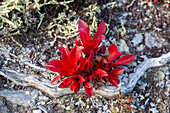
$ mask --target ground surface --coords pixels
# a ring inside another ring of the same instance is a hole
[[[133,5],[129,7],[130,1],[123,0],[117,1],[114,6],[107,3],[113,3],[113,0],[81,0],[83,1],[76,0],[69,4],[69,11],[62,5],[48,5],[41,7],[40,12],[45,15],[39,28],[37,28],[40,18],[37,11],[30,6],[30,9],[20,14],[20,15],[25,22],[18,28],[21,34],[13,34],[17,31],[7,31],[9,32],[8,36],[3,28],[1,34],[0,40],[1,48],[3,46],[11,53],[26,61],[41,67],[44,67],[47,62],[52,59],[60,58],[60,54],[57,48],[57,46],[68,44],[68,46],[73,46],[74,39],[77,35],[77,30],[73,31],[70,26],[75,28],[78,18],[82,19],[90,25],[97,23],[97,27],[101,21],[105,21],[108,25],[106,38],[101,42],[108,46],[114,43],[117,45],[120,51],[126,54],[134,54],[138,57],[132,65],[128,65],[125,74],[133,73],[133,68],[142,62],[144,59],[158,57],[169,52],[170,48],[169,47],[169,9],[166,3],[149,3],[149,4],[136,0]],[[94,94],[91,101],[87,97],[85,94],[68,95],[58,98],[53,98],[33,87],[25,87],[16,85],[12,82],[1,76],[0,77],[0,90],[5,89],[18,91],[22,90],[29,94],[33,95],[35,100],[33,106],[25,106],[12,103],[2,96],[0,98],[0,113],[29,112],[27,113],[35,112],[33,113],[49,112],[53,113],[66,112],[99,112],[97,113],[106,112],[134,112],[133,110],[129,111],[124,106],[119,111],[119,105],[123,99],[108,99]],[[167,113],[169,109],[168,102],[169,104],[169,91],[170,87],[169,74],[169,64],[165,65],[166,66],[149,69],[143,77],[139,81],[132,93],[132,97],[135,98],[131,107],[135,108],[139,112],[150,112],[157,113],[155,112]],[[52,79],[55,75],[50,73],[47,75],[40,71],[25,65],[19,60],[11,56],[0,51],[0,70],[4,67],[8,67],[24,74],[36,74],[48,79]],[[62,17],[63,20],[55,19],[54,18]],[[66,16],[60,16],[63,11]],[[54,26],[50,27],[50,23],[54,24]],[[90,27],[96,29],[96,25]],[[21,30],[27,28],[26,32]],[[121,19],[123,23],[121,27]],[[58,23],[60,25],[56,25],[54,23]],[[124,27],[125,31],[121,28]],[[75,23],[75,26],[71,25]],[[67,30],[71,28],[71,31]],[[105,4],[107,7],[104,8]]]

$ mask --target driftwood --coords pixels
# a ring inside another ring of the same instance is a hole
[[[144,75],[145,72],[148,68],[161,66],[164,65],[170,61],[170,52],[166,54],[165,54],[158,58],[154,58],[148,59],[144,61],[140,64],[134,69],[134,73],[129,74],[129,77],[125,80],[127,81],[123,81],[123,79],[121,82],[126,82],[126,84],[122,85],[117,88],[113,86],[109,86],[105,87],[103,86],[93,92],[95,93],[105,97],[110,98],[116,97],[119,93],[120,90],[123,94],[125,94],[131,92],[142,75]],[[1,75],[10,80],[14,82],[15,84],[25,86],[31,86],[35,87],[48,94],[52,97],[57,97],[73,93],[69,88],[63,89],[61,89],[57,87],[59,85],[54,85],[50,84],[50,80],[43,78],[37,75],[28,75],[16,72],[16,71],[11,69],[7,67],[5,67],[1,70],[0,71],[0,75]],[[78,92],[84,92],[84,90],[82,89]],[[128,79],[128,83],[127,80]]]

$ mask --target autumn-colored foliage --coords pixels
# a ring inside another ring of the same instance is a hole
[[[117,47],[114,43],[108,47],[108,51],[109,53],[107,56],[106,51],[106,47],[105,45],[99,46],[101,42],[105,37],[104,35],[106,30],[106,26],[104,21],[100,23],[100,24],[93,38],[89,35],[90,30],[88,24],[82,20],[78,20],[78,27],[80,35],[80,37],[77,37],[75,41],[75,45],[74,47],[69,49],[68,47],[58,47],[60,52],[62,53],[61,58],[61,60],[52,60],[47,63],[46,66],[51,71],[59,73],[59,76],[57,76],[50,82],[53,83],[58,80],[59,80],[63,77],[66,77],[63,81],[59,86],[59,88],[66,88],[70,86],[70,90],[75,92],[76,93],[80,90],[81,86],[84,86],[84,88],[88,96],[91,97],[93,94],[93,88],[97,88],[97,86],[103,85],[106,81],[110,82],[112,85],[117,87],[120,82],[118,76],[124,72],[124,68],[116,68],[116,67],[127,64],[135,60],[135,55],[127,55],[121,56],[123,55],[122,53],[118,51]]]

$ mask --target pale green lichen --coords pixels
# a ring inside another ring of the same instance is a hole
[[[116,31],[121,34],[122,38],[126,33],[126,28],[124,26],[123,20],[122,19],[120,20],[121,24],[121,28],[120,28]]]

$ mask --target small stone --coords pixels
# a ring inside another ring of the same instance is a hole
[[[153,113],[158,113],[159,111],[155,108],[150,108],[149,111],[151,111]]]
[[[103,108],[104,112],[105,111],[108,109],[108,105],[104,105]]]
[[[44,113],[48,113],[46,108],[44,106],[40,105],[37,107],[42,110]]]
[[[39,96],[38,99],[42,101],[46,102],[50,99],[48,97],[44,96]]]
[[[165,75],[162,71],[158,71],[157,74],[159,78],[159,80],[163,80],[165,76]]]
[[[150,102],[150,105],[153,107],[156,105],[152,102]]]
[[[33,110],[33,113],[42,113],[42,111],[40,110]]]
[[[143,109],[145,109],[145,106],[143,105],[140,107]]]
[[[145,97],[147,97],[151,94],[149,93],[147,93],[146,92]]]
[[[142,95],[139,95],[140,99],[140,100],[144,100],[146,98]]]
[[[34,90],[34,91],[31,92],[31,95],[35,100],[38,96],[38,92]]]
[[[130,53],[129,52],[129,48],[126,43],[123,39],[120,39],[120,46],[118,46],[118,49],[122,52]]]
[[[143,38],[142,34],[135,34],[135,36],[131,42],[134,42],[132,43],[136,46],[140,43],[142,42]]]
[[[147,98],[147,100],[145,102],[145,107],[147,105],[150,99],[151,98]]]
[[[40,101],[41,106],[42,105],[45,105],[45,102],[44,101]]]
[[[145,47],[143,44],[137,47],[137,51],[143,51],[143,50]]]
[[[147,83],[142,84],[144,83],[142,83],[139,87],[139,89],[141,89],[145,90],[145,89],[147,85]]]
[[[68,106],[64,109],[69,110],[70,110],[70,106]]]

